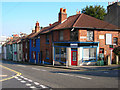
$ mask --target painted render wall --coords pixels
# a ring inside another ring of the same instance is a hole
[[[38,60],[38,53],[40,53],[40,39],[36,39],[36,47],[32,47],[32,39],[28,40],[30,41],[29,44],[30,42],[29,47],[29,58],[31,63],[40,64],[41,62],[41,60]],[[32,59],[32,51],[36,51],[36,60]]]

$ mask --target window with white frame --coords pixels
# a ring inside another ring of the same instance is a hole
[[[59,39],[62,40],[63,40],[63,31],[60,31],[59,34]]]
[[[96,48],[84,48],[83,51],[83,60],[86,61],[96,60]]]
[[[93,41],[94,36],[94,32],[90,30],[88,30],[87,33],[87,40],[89,41]]]

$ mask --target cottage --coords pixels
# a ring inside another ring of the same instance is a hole
[[[35,30],[33,32],[35,33],[30,36],[29,37],[29,56],[30,54],[29,58],[31,63],[40,64],[41,63],[40,58],[40,36],[36,36],[36,34],[40,32],[40,28],[38,20],[36,23]]]
[[[49,26],[42,29],[39,35],[40,35],[40,52],[41,56],[40,60],[47,64],[52,64],[69,65],[69,66],[76,65],[80,66],[78,65],[88,64],[86,65],[93,63],[93,64],[97,62],[99,55],[106,63],[106,57],[110,55],[111,54],[111,50],[109,48],[111,44],[113,47],[117,47],[118,45],[120,31],[117,27],[117,26],[110,24],[106,22],[84,14],[79,12],[78,11],[76,15],[71,16],[67,18],[67,16],[66,9],[61,8],[59,14],[59,16],[58,21],[54,23],[49,25]],[[114,57],[111,58],[114,59]]]

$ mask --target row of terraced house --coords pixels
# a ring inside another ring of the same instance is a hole
[[[67,17],[66,9],[60,8],[60,11],[58,15],[58,21],[46,27],[40,28],[39,22],[37,21],[35,26],[35,30],[32,30],[32,33],[26,36],[16,38],[12,39],[7,42],[2,46],[3,52],[3,59],[7,59],[15,61],[20,61],[33,63],[38,64],[51,64],[56,65],[54,64],[73,66],[73,65],[78,66],[82,65],[86,63],[96,63],[100,58],[101,57],[106,63],[107,57],[111,55],[110,45],[114,46],[112,47],[114,48],[120,46],[120,29],[116,26],[101,20],[95,18],[85,14],[78,12],[74,15]],[[114,53],[112,53],[112,59],[114,62]]]

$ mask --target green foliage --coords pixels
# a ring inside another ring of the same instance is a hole
[[[82,9],[82,13],[89,15],[98,19],[103,20],[105,15],[106,15],[106,12],[104,8],[103,7],[103,6],[98,5],[100,6],[95,5],[94,7],[92,6],[88,6],[90,7],[86,6],[86,8],[84,8]]]
[[[117,48],[114,48],[113,52],[115,53],[115,54],[120,56],[120,47],[115,47]]]

